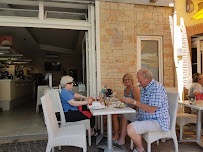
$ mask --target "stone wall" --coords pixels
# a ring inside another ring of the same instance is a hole
[[[128,72],[132,74],[136,81],[137,63],[137,44],[136,40],[137,36],[162,36],[163,40],[164,82],[165,87],[175,87],[175,81],[173,55],[171,36],[169,21],[169,16],[172,16],[173,8],[141,5],[128,4],[124,3],[100,2],[100,38],[101,46],[100,44],[101,54],[101,79],[102,87],[107,84],[107,87],[112,89],[121,97],[123,96],[123,92],[124,86],[122,83],[122,78],[124,74]]]

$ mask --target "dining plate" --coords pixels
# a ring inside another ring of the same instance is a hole
[[[94,109],[95,110],[104,109],[106,107],[103,105],[99,105],[101,106],[94,106],[96,107],[91,106],[90,108]]]

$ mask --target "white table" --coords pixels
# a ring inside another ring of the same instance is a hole
[[[196,131],[196,139],[194,140],[183,140],[180,142],[193,142],[191,141],[195,142],[202,147],[203,147],[203,142],[201,140],[201,128],[202,116],[201,116],[203,109],[203,101],[195,101],[195,104],[191,104],[189,100],[186,100],[182,101],[177,102],[181,105],[183,105],[197,110],[197,116]]]
[[[120,109],[115,108],[114,109],[115,105],[109,105],[109,107],[105,107],[104,109],[94,110],[96,109],[89,108],[91,112],[94,115],[92,116],[96,116],[107,115],[107,144],[109,145],[100,146],[98,147],[104,149],[105,152],[110,152],[115,150],[112,147],[112,114],[118,114],[131,113],[135,113],[137,112],[133,109],[129,107],[127,107]]]

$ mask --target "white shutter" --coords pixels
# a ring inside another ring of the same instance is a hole
[[[182,43],[183,59],[183,87],[187,88],[188,89],[190,85],[190,83],[192,80],[192,70],[191,59],[189,49],[188,40],[185,26],[181,26],[180,30],[181,28]]]

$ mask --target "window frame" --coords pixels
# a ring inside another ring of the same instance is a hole
[[[153,40],[158,41],[158,54],[159,70],[159,82],[163,84],[164,83],[163,80],[163,43],[162,36],[137,36],[137,70],[138,72],[141,68],[141,41],[144,40]]]

